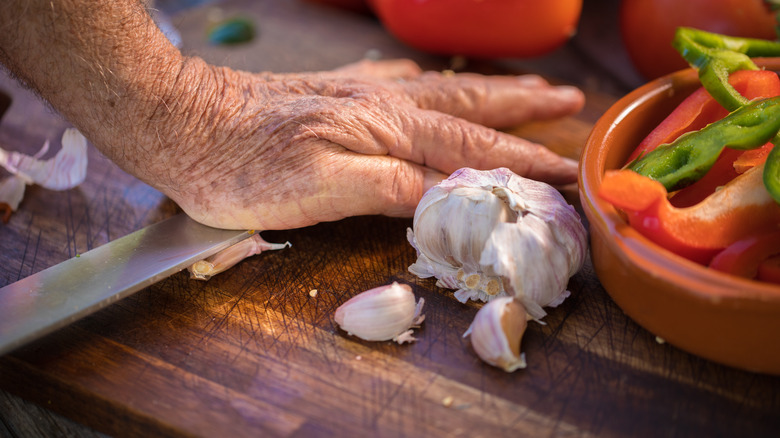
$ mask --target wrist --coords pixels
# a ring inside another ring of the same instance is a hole
[[[63,2],[51,3],[47,0],[8,0],[0,6],[0,23],[5,30],[0,36],[0,61],[19,78],[36,91],[77,128],[105,155],[125,170],[148,182],[154,182],[153,171],[147,170],[147,165],[160,157],[161,148],[154,132],[150,132],[149,127],[160,128],[158,107],[176,94],[175,85],[185,63],[180,51],[171,44],[154,23],[141,3],[130,0]]]
[[[230,130],[225,125],[230,120],[220,120],[227,106],[234,107],[225,92],[222,69],[210,65],[198,57],[183,57],[179,65],[168,70],[159,84],[159,94],[145,109],[139,125],[138,140],[152,161],[138,162],[134,174],[167,195],[180,204],[198,196],[199,187],[217,164],[208,160],[212,151],[221,144],[220,134]]]

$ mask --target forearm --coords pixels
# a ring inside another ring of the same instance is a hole
[[[152,173],[158,171],[149,163],[169,160],[175,129],[185,129],[170,110],[172,106],[183,108],[187,103],[173,101],[181,98],[182,82],[197,82],[201,62],[186,62],[179,52],[159,31],[146,11],[144,3],[137,0],[4,0],[0,6],[0,61],[16,76],[36,91],[67,119],[77,127],[106,155],[128,171],[157,186],[163,184]]]

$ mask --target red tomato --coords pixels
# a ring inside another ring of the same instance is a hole
[[[427,52],[445,55],[460,55],[478,58],[518,57],[530,57],[545,54],[561,46],[575,33],[582,8],[582,0],[371,0],[374,11],[389,32],[408,45]]]
[[[775,39],[775,17],[762,0],[622,0],[620,14],[620,25],[622,38],[632,62],[640,73],[649,80],[689,66],[671,45],[677,27],[685,26],[727,35],[767,39]]]
[[[360,13],[364,13],[366,14],[370,13],[370,9],[368,5],[367,0],[306,0],[312,3],[316,3],[323,4],[334,7]]]

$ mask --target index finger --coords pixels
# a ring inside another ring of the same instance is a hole
[[[450,75],[428,72],[420,76],[399,84],[419,108],[442,112],[493,128],[506,128],[516,126],[528,121],[553,119],[573,114],[580,111],[584,107],[585,99],[583,92],[576,87],[565,85],[552,85],[538,75],[508,76],[489,76],[465,73]]]

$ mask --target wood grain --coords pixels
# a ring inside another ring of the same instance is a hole
[[[780,378],[723,367],[661,343],[623,314],[600,285],[589,262],[569,283],[572,296],[546,316],[544,325],[531,323],[522,343],[530,367],[510,375],[480,362],[462,335],[478,310],[474,304],[463,305],[431,280],[418,279],[406,271],[416,255],[404,236],[412,220],[367,216],[290,231],[262,233],[266,241],[292,241],[292,248],[253,257],[207,282],[193,281],[181,272],[0,359],[0,423],[0,435],[25,436],[273,436],[485,437],[508,436],[775,436],[780,427]],[[90,148],[89,178],[81,187],[61,194],[33,188],[9,224],[0,228],[0,285],[6,284],[176,213],[177,207],[162,195],[126,174]],[[380,49],[387,57],[409,56],[432,68],[445,68],[449,60],[422,55],[397,43],[372,19],[301,2],[224,1],[222,13],[242,11],[257,19],[261,36],[253,45],[229,50],[204,44],[202,32],[211,7],[189,10],[177,16],[188,50],[215,62],[252,70],[318,70],[360,59],[368,49]],[[575,42],[545,60],[519,63],[470,63],[471,71],[538,71],[555,81],[572,81],[558,74],[562,60],[580,69],[576,83],[588,92],[588,106],[582,114],[556,122],[536,123],[510,130],[575,158],[593,123],[626,84],[583,57],[604,29],[583,25]],[[366,343],[339,330],[332,318],[336,307],[358,292],[396,280],[411,285],[416,295],[426,299],[425,320],[414,344]],[[14,100],[0,127],[0,143],[9,148],[33,153],[46,138],[57,139],[67,124],[34,97],[5,76],[0,85]],[[591,9],[583,16],[605,20]]]

